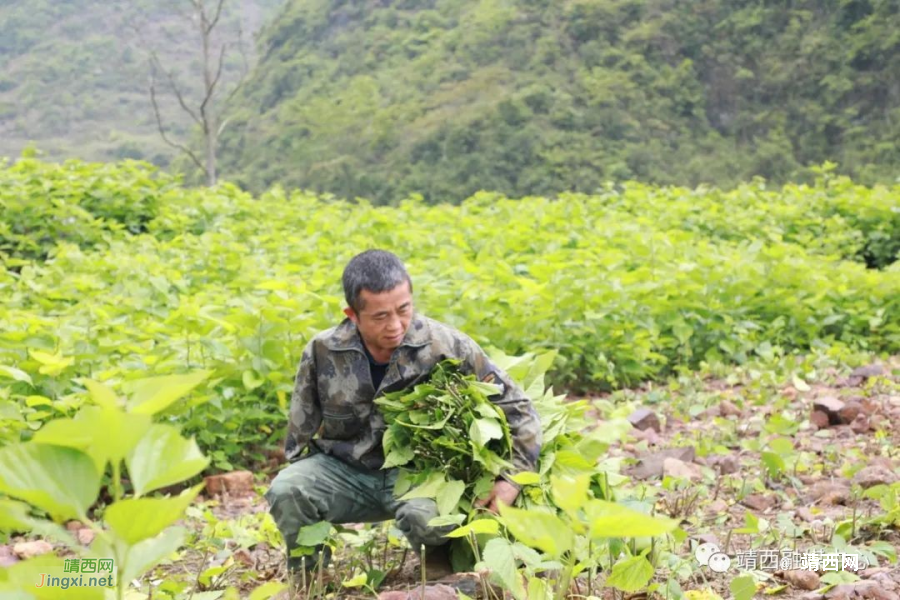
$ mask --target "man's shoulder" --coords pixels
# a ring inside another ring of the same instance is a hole
[[[429,330],[432,346],[447,348],[458,348],[475,343],[470,336],[451,325],[423,315],[419,316],[424,322]]]
[[[324,347],[329,350],[344,350],[358,346],[358,338],[355,327],[349,319],[344,319],[341,323],[319,332],[310,340],[309,345],[320,349]]]

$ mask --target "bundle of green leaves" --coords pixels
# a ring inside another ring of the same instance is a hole
[[[457,360],[446,360],[435,366],[427,382],[416,385],[412,388],[386,394],[374,400],[382,412],[388,426],[383,438],[385,457],[384,468],[403,467],[408,476],[404,481],[421,484],[433,480],[433,487],[440,486],[442,493],[437,496],[441,513],[446,514],[459,504],[465,507],[480,494],[488,490],[501,472],[511,469],[512,439],[504,412],[488,398],[499,392],[497,386],[479,381],[475,376],[462,374]]]

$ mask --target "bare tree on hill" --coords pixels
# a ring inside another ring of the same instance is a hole
[[[223,109],[243,84],[248,71],[248,63],[243,44],[242,30],[239,26],[235,40],[216,43],[221,25],[225,0],[189,0],[191,13],[184,15],[196,25],[201,45],[202,84],[199,101],[191,102],[184,88],[178,81],[174,72],[163,64],[155,50],[150,50],[150,81],[149,92],[159,132],[164,142],[186,155],[205,175],[207,186],[214,186],[217,181],[217,149],[219,139],[229,120],[223,118]],[[175,141],[167,131],[159,104],[160,91],[173,95],[179,106],[201,130],[203,139],[203,151],[199,155],[189,145]],[[233,45],[242,57],[242,68],[238,80],[230,85],[231,89],[225,93],[222,79],[226,56]]]

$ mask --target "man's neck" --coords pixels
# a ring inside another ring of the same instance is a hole
[[[385,364],[390,362],[390,359],[392,355],[392,351],[383,350],[379,352],[373,351],[365,342],[360,334],[360,341],[366,353],[377,363]]]
[[[368,346],[367,349],[374,360],[379,363],[389,363],[392,355],[392,351],[384,351],[380,353],[373,352]]]

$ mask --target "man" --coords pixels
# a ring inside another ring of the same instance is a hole
[[[382,443],[385,421],[372,399],[386,392],[402,390],[427,378],[436,363],[448,358],[460,359],[461,370],[498,385],[502,392],[490,398],[505,412],[514,441],[513,472],[535,469],[540,446],[540,423],[531,403],[522,390],[489,360],[483,351],[468,335],[414,312],[411,281],[401,261],[388,251],[370,250],[353,257],[344,270],[342,281],[348,307],[343,310],[347,317],[340,324],[315,336],[302,353],[291,402],[285,453],[290,464],[277,475],[266,495],[274,520],[285,539],[289,553],[295,547],[299,528],[323,521],[334,523],[382,521],[393,518],[416,552],[425,545],[428,571],[446,570],[446,539],[442,536],[454,527],[428,527],[428,522],[439,514],[435,502],[429,499],[399,500],[392,495],[397,470],[380,470],[384,461]],[[496,512],[499,503],[512,504],[518,493],[518,487],[501,477],[481,504]],[[300,558],[289,557],[289,569],[298,570],[303,564]],[[314,560],[309,558],[305,567],[310,568]]]

